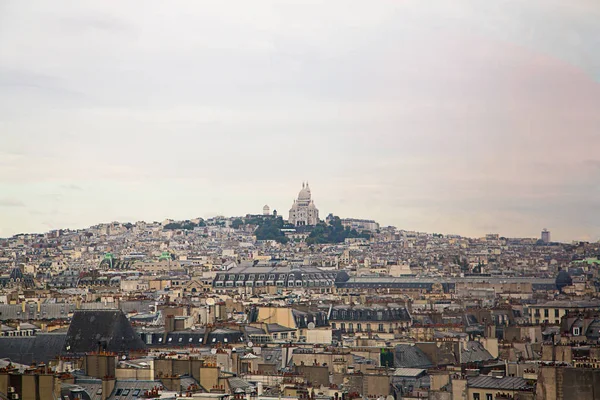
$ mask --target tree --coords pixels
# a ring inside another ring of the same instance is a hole
[[[306,241],[309,244],[336,243],[344,242],[348,238],[359,238],[370,239],[372,235],[367,231],[359,232],[355,229],[343,226],[339,217],[333,216],[328,224],[321,222],[314,227]]]
[[[232,221],[231,226],[234,229],[239,229],[244,223],[241,218],[237,218]]]
[[[281,230],[283,227],[283,220],[280,216],[276,218],[263,218],[259,225],[255,231],[255,235],[257,238],[257,240],[274,240],[280,243],[287,243],[288,239],[285,235]]]

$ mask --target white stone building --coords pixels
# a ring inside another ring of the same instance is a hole
[[[289,215],[288,222],[293,225],[297,226],[316,225],[319,221],[319,212],[311,198],[311,192],[308,183],[302,184],[302,189],[299,193],[298,198],[294,203],[289,211]]]

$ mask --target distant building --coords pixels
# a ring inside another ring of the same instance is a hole
[[[263,208],[263,215],[265,216],[270,215],[270,207],[267,205],[266,204]]]
[[[311,192],[308,183],[302,184],[302,189],[299,193],[298,198],[294,203],[289,211],[288,223],[296,226],[315,226],[319,221],[319,212],[311,198]]]
[[[543,229],[541,233],[541,240],[545,243],[550,243],[551,239],[551,236],[550,231],[546,230],[548,229]]]
[[[217,291],[230,290],[238,290],[244,288],[257,293],[266,293],[270,291],[269,289],[282,289],[293,290],[295,289],[317,291],[323,293],[331,293],[334,286],[334,282],[337,275],[335,272],[328,272],[315,267],[304,266],[301,268],[294,268],[287,266],[256,266],[252,267],[240,266],[224,272],[218,273],[213,282],[213,286]]]
[[[348,218],[344,219],[341,219],[341,222],[344,227],[348,227],[351,229],[355,229],[359,231],[366,231],[375,232],[379,230],[380,228],[379,224],[373,220],[369,220],[357,219]]]

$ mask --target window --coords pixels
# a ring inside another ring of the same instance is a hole
[[[340,328],[343,332],[345,329],[345,323],[341,323],[340,326]]]
[[[480,394],[478,393],[474,393],[473,396],[473,400],[481,400],[480,398]]]
[[[370,333],[371,329],[371,325],[369,322],[367,325],[367,331],[369,331]]]
[[[335,330],[336,328],[336,323],[331,323],[332,330]]]
[[[98,396],[102,394],[102,388],[99,388],[96,393],[97,396],[98,394]]]
[[[132,394],[135,397],[139,396],[141,391],[141,389],[135,389]]]
[[[357,331],[360,332],[362,331],[362,327],[360,323],[358,323],[357,326]]]
[[[559,309],[555,309],[554,311],[554,315],[557,319],[559,316]]]
[[[486,400],[493,400],[493,395],[491,394],[486,394]]]
[[[129,395],[130,389],[124,389],[122,395],[125,396]]]
[[[578,336],[580,335],[580,329],[579,327],[575,327],[574,329],[573,327],[573,335]]]
[[[547,317],[545,318],[549,317],[549,311],[548,309],[544,309],[544,317]]]
[[[281,339],[287,339],[288,337],[288,333],[281,333]]]
[[[124,389],[118,389],[115,394],[115,396],[120,396],[122,394],[123,390]]]
[[[383,332],[384,330],[384,326],[383,324],[379,324],[378,328],[379,332]]]
[[[194,338],[189,338],[188,342],[190,342],[191,343],[193,339]]]
[[[273,339],[277,339],[278,338],[278,334],[277,333],[273,333],[273,335],[272,333]]]

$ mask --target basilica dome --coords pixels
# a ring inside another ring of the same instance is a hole
[[[299,193],[298,198],[299,201],[310,201],[311,197],[311,193],[308,184],[306,184],[302,189]]]

